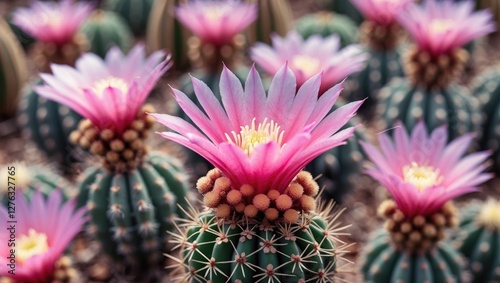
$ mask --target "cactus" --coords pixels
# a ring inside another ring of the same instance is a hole
[[[125,20],[129,26],[135,36],[139,37],[144,35],[146,31],[147,26],[149,17],[154,1],[155,0],[108,0],[104,3],[107,10],[113,11],[121,15]]]
[[[335,215],[326,216],[334,206],[330,206],[321,213],[302,214],[297,222],[289,223],[276,222],[271,224],[254,219],[242,218],[235,220],[217,218],[212,210],[191,214],[185,229],[180,234],[176,233],[174,241],[182,246],[180,259],[169,256],[177,262],[179,274],[173,280],[177,282],[314,282],[329,282],[337,271],[337,263],[343,252],[342,248],[337,247],[333,222]]]
[[[90,220],[88,230],[90,234],[95,236],[102,244],[104,250],[118,260],[122,259],[127,263],[145,268],[151,265],[155,267],[161,257],[161,251],[166,251],[166,231],[171,230],[174,224],[173,219],[176,215],[182,216],[177,209],[177,204],[181,207],[185,206],[188,193],[185,182],[187,178],[179,160],[152,152],[143,163],[134,169],[121,173],[113,173],[101,167],[87,168],[79,183],[80,193],[78,197],[78,207],[86,205],[89,210]]]
[[[398,78],[394,80],[380,91],[380,101],[377,110],[381,116],[381,128],[384,129],[394,126],[397,121],[401,121],[407,129],[412,129],[419,120],[423,120],[427,126],[429,130],[434,129],[441,125],[448,124],[448,135],[450,140],[466,133],[476,132],[480,126],[481,118],[479,111],[479,102],[476,98],[471,96],[470,92],[464,88],[454,84],[444,88],[429,89],[411,84],[407,79]]]
[[[318,34],[324,37],[334,34],[338,35],[340,39],[342,47],[352,44],[358,41],[358,36],[357,27],[353,21],[346,16],[327,12],[318,12],[318,13],[306,15],[297,20],[295,29],[301,34],[304,39],[314,34]]]
[[[395,248],[391,243],[389,235],[383,230],[378,230],[367,248],[365,256],[365,260],[362,267],[362,272],[365,278],[363,282],[378,283],[396,282],[409,283],[419,283],[423,282],[432,283],[453,282],[458,283],[465,282],[462,277],[462,271],[464,264],[463,260],[458,252],[451,247],[448,243],[442,242],[424,253],[411,254]]]
[[[19,104],[19,115],[18,120],[24,133],[23,134],[32,140],[37,146],[41,150],[51,159],[59,163],[64,170],[68,170],[70,165],[77,161],[74,145],[69,142],[69,136],[72,131],[76,129],[80,120],[82,119],[80,115],[67,107],[56,102],[48,100],[40,96],[32,90],[32,86],[26,88]],[[36,79],[34,85],[38,85],[42,84],[41,79]]]
[[[147,28],[146,44],[149,52],[162,49],[170,50],[168,51],[172,53],[173,67],[178,70],[183,70],[188,68],[189,62],[187,55],[188,46],[187,45],[187,41],[191,34],[189,30],[182,26],[174,16],[174,10],[175,6],[185,1],[181,0],[158,0],[154,2]]]
[[[22,51],[21,46],[12,32],[8,24],[2,19],[0,19],[0,116],[13,116],[16,111],[16,106],[21,88],[27,77],[26,63]]]
[[[464,208],[458,230],[456,243],[459,250],[467,258],[472,278],[471,283],[491,283],[500,281],[500,247],[500,220],[498,216],[500,213],[500,202],[491,199],[485,203],[477,202],[473,202]]]
[[[493,150],[492,160],[494,163],[494,170],[499,172],[500,168],[500,87],[500,67],[496,67],[486,71],[478,76],[472,83],[473,92],[474,96],[478,97],[481,103],[481,113],[483,113],[482,132],[482,136],[480,140],[480,147],[483,149]]]
[[[132,38],[132,34],[129,28],[123,20],[118,14],[112,12],[108,12],[100,10],[96,10],[84,24],[82,27],[82,31],[85,35],[90,45],[90,52],[94,53],[104,58],[108,50],[113,46],[118,46],[122,51],[127,52],[131,46]]]
[[[35,43],[35,39],[30,35],[25,32],[17,26],[15,24],[11,23],[9,18],[9,25],[12,31],[19,42],[25,51],[26,51]]]
[[[271,45],[271,35],[275,33],[281,36],[285,36],[292,27],[293,17],[291,8],[288,0],[246,0],[249,2],[258,2],[258,17],[256,21],[247,28],[246,36],[248,45],[250,46],[257,42],[263,42]]]
[[[363,17],[356,7],[349,1],[351,0],[328,0],[324,2],[328,2],[328,8],[337,13],[348,16],[351,19],[357,24],[361,24],[363,20]]]

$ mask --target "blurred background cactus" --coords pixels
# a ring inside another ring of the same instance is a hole
[[[285,36],[292,28],[293,22],[293,16],[289,0],[246,0],[248,3],[257,3],[258,13],[256,21],[248,27],[245,34],[246,36],[246,41],[249,46],[257,42],[271,43],[271,35],[275,33],[281,36]]]
[[[111,11],[115,12],[123,17],[131,30],[136,37],[141,37],[145,35],[149,19],[150,13],[154,3],[154,0],[105,0],[104,5],[105,9]]]
[[[363,22],[363,17],[359,11],[351,2],[351,0],[322,0],[325,4],[326,8],[327,8],[337,13],[348,16],[352,20],[359,25]]]
[[[343,15],[326,12],[318,12],[318,13],[306,15],[298,19],[295,24],[295,28],[302,36],[306,40],[310,35],[318,34],[325,37],[336,34],[340,37],[342,47],[358,42],[358,32],[357,27],[351,19]]]

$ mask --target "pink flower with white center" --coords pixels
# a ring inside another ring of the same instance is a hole
[[[63,0],[59,3],[53,2],[44,2],[38,1],[34,2],[30,8],[20,8],[13,13],[13,23],[38,40],[47,43],[52,43],[58,45],[63,45],[72,41],[73,37],[83,23],[88,17],[92,10],[92,5],[84,2],[78,2],[71,0]]]
[[[281,66],[287,62],[297,79],[297,85],[300,86],[313,76],[321,72],[323,73],[321,83],[320,94],[347,77],[349,75],[362,69],[368,57],[360,45],[350,45],[341,50],[340,40],[338,36],[334,35],[324,38],[318,35],[314,35],[305,40],[302,37],[297,31],[290,31],[284,39],[275,33],[272,37],[272,46],[262,43],[256,43],[250,50],[250,55],[253,60],[270,75],[274,75],[279,70]]]
[[[176,16],[180,22],[187,27],[205,43],[210,43],[216,46],[221,46],[230,42],[235,35],[239,33],[251,24],[257,17],[257,3],[248,3],[237,0],[207,1],[195,0],[187,3],[181,4],[176,8]]]
[[[385,134],[379,135],[380,153],[373,145],[361,142],[363,148],[371,160],[375,164],[375,168],[369,169],[367,173],[387,188],[392,195],[399,208],[406,216],[423,215],[428,215],[440,209],[447,201],[464,194],[478,190],[478,185],[492,178],[492,174],[482,173],[489,166],[485,161],[489,156],[490,152],[479,152],[463,157],[473,139],[473,135],[463,135],[446,145],[448,139],[447,128],[444,126],[436,129],[429,135],[423,122],[419,122],[409,136],[402,126],[394,129],[394,142]]]
[[[346,139],[353,135],[355,126],[339,131],[353,116],[363,101],[352,102],[329,114],[340,93],[342,85],[338,85],[330,89],[318,98],[321,79],[321,74],[315,75],[296,91],[296,78],[286,64],[277,73],[272,81],[267,96],[257,71],[253,66],[243,87],[236,76],[225,67],[222,72],[220,86],[221,105],[207,85],[196,78],[192,78],[194,92],[203,109],[199,109],[185,94],[173,88],[174,96],[180,106],[197,127],[177,117],[164,114],[153,114],[158,121],[174,131],[159,133],[164,137],[183,145],[201,155],[218,168],[229,178],[234,189],[238,190],[244,184],[251,185],[257,193],[264,193],[272,189],[283,193],[293,179],[308,162],[327,150],[346,143]]]
[[[426,51],[435,56],[449,53],[455,49],[461,47],[475,39],[488,34],[496,30],[495,24],[492,13],[486,10],[474,12],[474,1],[465,1],[459,2],[447,1],[437,2],[434,0],[427,0],[421,6],[416,4],[410,4],[406,10],[398,14],[397,18],[399,22],[409,33],[421,50]]]
[[[363,15],[365,19],[376,23],[380,25],[393,25],[396,21],[396,15],[400,13],[407,6],[415,0],[350,0],[353,4]]]
[[[0,222],[7,223],[11,220],[17,221],[13,225],[15,229],[11,231],[5,230],[0,233],[0,239],[4,244],[0,246],[0,276],[7,276],[18,282],[45,282],[54,276],[55,265],[74,236],[81,231],[86,220],[84,216],[85,208],[75,211],[75,201],[63,203],[61,191],[56,190],[45,200],[42,194],[38,191],[34,193],[29,204],[22,194],[17,194],[15,201],[16,206],[15,214],[9,213],[5,207],[0,206]],[[9,272],[11,249],[15,249],[15,276]],[[12,238],[11,233],[15,233],[15,247],[8,247],[8,240]]]
[[[89,53],[83,55],[77,60],[75,68],[64,65],[51,64],[52,74],[40,74],[46,85],[36,87],[35,91],[42,96],[65,105],[92,121],[99,129],[111,128],[120,133],[127,128],[135,118],[148,95],[162,75],[166,72],[171,65],[169,61],[170,55],[163,62],[164,52],[155,52],[147,58],[143,45],[136,45],[127,56],[123,54],[119,48],[115,47],[108,52],[104,60],[95,54]]]

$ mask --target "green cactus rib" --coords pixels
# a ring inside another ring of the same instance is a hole
[[[478,97],[481,103],[481,110],[484,119],[482,125],[482,136],[480,140],[480,148],[487,150],[492,150],[493,154],[492,159],[494,163],[494,171],[500,171],[500,67],[495,67],[479,75],[473,82],[473,92],[474,96]]]
[[[127,52],[131,46],[133,34],[121,16],[113,12],[99,10],[94,12],[88,20],[84,24],[81,29],[87,40],[90,45],[90,49],[89,51],[98,55],[103,58],[105,57],[107,52],[111,47],[116,46],[120,48],[123,52]]]
[[[271,36],[274,32],[280,36],[285,36],[292,27],[293,15],[289,0],[245,0],[248,2],[258,4],[258,15],[256,21],[247,28],[245,33],[248,45],[250,46],[257,42],[263,42],[271,45]]]
[[[422,282],[433,283],[453,282],[458,283],[464,282],[462,276],[463,260],[458,252],[445,242],[440,243],[430,251],[422,254],[409,254],[395,249],[390,241],[390,237],[385,230],[381,229],[375,232],[375,236],[366,249],[365,260],[361,268],[366,283],[420,283]]]
[[[360,112],[362,114],[369,117],[373,112],[375,106],[379,98],[379,90],[394,78],[405,76],[401,62],[401,58],[405,48],[401,46],[394,50],[382,52],[379,52],[369,48],[367,50],[369,57],[364,69],[361,71],[352,75],[346,86],[350,101],[360,100],[368,98],[361,107]]]
[[[79,186],[81,191],[77,201],[79,206],[86,205],[89,210],[90,218],[89,232],[94,235],[102,244],[106,252],[117,259],[123,259],[127,262],[140,265],[157,263],[162,251],[166,251],[166,232],[174,227],[173,219],[177,216],[182,217],[183,213],[177,210],[177,206],[186,206],[188,191],[185,183],[187,179],[179,160],[153,152],[143,164],[134,170],[121,174],[109,172],[102,168],[91,168],[84,172],[85,177],[80,180]]]
[[[480,203],[472,203],[464,209],[461,219],[456,237],[456,244],[460,252],[465,256],[468,261],[469,268],[472,278],[471,283],[492,283],[500,281],[500,232],[497,230],[489,229],[478,223],[476,219],[481,210],[482,206]]]
[[[75,146],[70,143],[69,138],[70,133],[77,128],[79,122],[82,118],[80,115],[67,107],[56,102],[43,98],[33,91],[32,86],[29,86],[25,91],[19,104],[19,113],[18,121],[22,128],[25,135],[35,142],[38,148],[44,152],[51,159],[61,164],[64,169],[76,161]],[[42,85],[42,80],[36,79],[33,85]]]
[[[336,231],[340,229],[332,224],[334,218],[323,217],[323,213],[319,214],[302,215],[298,222],[293,224],[283,223],[266,224],[252,219],[217,219],[211,210],[206,210],[200,213],[191,213],[190,220],[180,226],[179,233],[173,233],[174,237],[172,241],[181,247],[181,259],[169,256],[178,262],[177,268],[180,274],[172,280],[178,282],[287,282],[333,282],[335,275],[338,271],[338,260],[345,251],[343,247],[339,247]]]
[[[149,18],[150,12],[153,6],[154,0],[109,0],[105,2],[105,6],[107,10],[113,11],[121,15],[125,20],[129,26],[135,36],[139,37],[145,34]]]
[[[339,36],[342,47],[358,42],[358,28],[354,22],[346,16],[338,14],[323,12],[306,15],[297,20],[295,27],[298,32],[305,38],[309,37],[316,34],[325,37],[335,34]]]
[[[356,7],[352,4],[350,0],[326,0],[326,1],[330,9],[335,12],[344,15],[348,16],[351,19],[358,25],[362,23],[363,19],[363,17]]]
[[[464,88],[454,84],[449,85],[447,88],[430,90],[412,85],[407,79],[397,78],[390,82],[387,86],[380,90],[380,100],[377,106],[377,110],[383,123],[382,128],[389,128],[395,126],[397,121],[401,121],[407,129],[411,129],[416,125],[418,121],[423,120],[430,131],[440,126],[448,124],[448,136],[449,140],[454,139],[463,134],[477,132],[480,126],[481,118],[479,111],[479,101],[474,97]]]

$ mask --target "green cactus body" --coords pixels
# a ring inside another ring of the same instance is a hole
[[[500,67],[495,67],[478,76],[473,83],[473,92],[474,96],[478,97],[481,103],[481,110],[484,119],[482,125],[482,137],[480,141],[480,148],[487,150],[492,150],[493,152],[492,160],[494,161],[494,170],[500,170]]]
[[[497,215],[500,211],[500,202],[485,203],[475,202],[464,208],[458,230],[456,243],[460,252],[467,258],[472,279],[471,283],[492,283],[500,281],[500,220]],[[486,216],[486,224],[481,221],[482,216]],[[493,226],[486,225],[493,222]],[[490,215],[488,209],[492,212]]]
[[[96,10],[84,24],[82,27],[82,32],[86,37],[90,45],[90,49],[89,51],[98,55],[103,58],[105,57],[108,50],[113,46],[118,46],[122,51],[127,52],[131,46],[132,38],[132,34],[129,28],[123,20],[118,14],[111,12],[107,12],[100,10]]]
[[[340,14],[348,16],[352,20],[359,25],[363,22],[363,17],[356,7],[352,4],[350,0],[328,0],[325,2],[331,3],[330,5],[329,3],[329,8],[333,11]]]
[[[307,38],[315,34],[321,35],[322,37],[326,37],[336,33],[339,36],[342,47],[358,42],[358,36],[357,27],[353,21],[346,16],[327,12],[318,12],[318,13],[306,15],[296,21],[295,29],[305,38]]]
[[[82,119],[81,116],[69,108],[54,101],[48,100],[40,96],[34,92],[31,86],[26,88],[19,105],[19,115],[18,120],[23,129],[24,134],[32,140],[37,146],[41,150],[51,159],[61,164],[64,169],[70,169],[66,167],[77,161],[75,153],[75,147],[70,143],[69,138],[70,133],[77,128],[79,121]],[[42,80],[38,79],[31,85],[38,85],[42,84]]]
[[[391,79],[398,77],[403,77],[404,75],[403,67],[401,63],[403,49],[402,47],[387,51],[376,51],[368,47],[369,58],[363,70],[352,75],[348,82],[347,88],[351,101],[353,101],[368,98],[363,104],[360,110],[362,112],[368,116],[372,113],[377,102],[379,90],[387,84]]]
[[[189,68],[189,62],[187,54],[188,48],[187,42],[191,34],[189,30],[182,26],[182,25],[174,16],[174,10],[176,5],[185,2],[185,0],[158,0],[154,2],[147,28],[146,44],[149,52],[150,52],[162,49],[168,50],[172,54],[172,58],[174,63],[173,68],[179,70],[183,70]]]
[[[319,156],[310,163],[305,169],[310,172],[315,176],[322,176],[317,180],[322,189],[324,186],[323,196],[329,199],[335,199],[336,202],[342,202],[345,195],[360,183],[361,163],[364,157],[359,141],[365,140],[366,133],[359,127],[355,132],[353,137],[347,140],[347,144],[332,149]],[[351,127],[355,124],[360,124],[355,122],[350,121],[344,128]]]
[[[451,140],[463,134],[477,131],[481,120],[479,112],[479,101],[470,94],[465,88],[452,84],[445,88],[431,90],[412,85],[407,79],[398,78],[390,82],[387,86],[380,90],[380,99],[377,110],[381,116],[382,129],[393,127],[400,120],[407,129],[412,129],[419,120],[423,120],[429,130],[435,129],[436,127],[447,124],[448,125],[449,139]]]
[[[367,283],[422,283],[420,282],[435,283],[452,282],[459,283],[464,282],[462,278],[463,260],[458,252],[453,249],[450,245],[444,242],[439,243],[431,250],[423,254],[410,254],[395,249],[391,242],[389,234],[384,230],[379,230],[370,244],[365,255],[365,261],[362,266],[362,272]]]
[[[129,26],[135,36],[139,37],[145,34],[148,22],[149,17],[154,1],[155,0],[108,0],[104,3],[107,10],[113,11],[121,15],[125,20]]]
[[[185,207],[188,194],[185,183],[187,178],[181,166],[180,161],[171,157],[152,153],[143,164],[135,169],[122,174],[113,173],[101,168],[92,168],[87,170],[79,183],[80,191],[78,198],[78,207],[86,205],[89,210],[90,218],[88,231],[100,241],[106,252],[117,259],[122,259],[129,263],[146,268],[150,265],[156,266],[161,255],[161,251],[166,251],[166,244],[167,232],[173,228],[173,218],[178,215],[182,217],[182,213],[177,209],[177,205]]]
[[[258,16],[256,21],[248,27],[246,32],[247,44],[250,46],[257,42],[263,42],[271,45],[271,35],[275,33],[281,36],[285,36],[292,28],[293,16],[290,4],[288,0],[246,0],[249,2],[254,3],[258,3]]]
[[[302,216],[297,223],[291,224],[277,223],[272,225],[249,219],[235,220],[221,220],[214,216],[213,211],[205,211],[193,218],[193,222],[177,240],[181,241],[185,240],[181,254],[183,258],[179,266],[186,272],[173,280],[180,282],[287,282],[326,282],[334,277],[338,255],[334,237],[329,229],[328,221],[319,215],[313,214]]]
[[[24,57],[21,46],[7,23],[2,19],[0,19],[0,116],[13,116],[16,111],[16,104],[17,104],[20,91],[27,77],[26,63]]]

